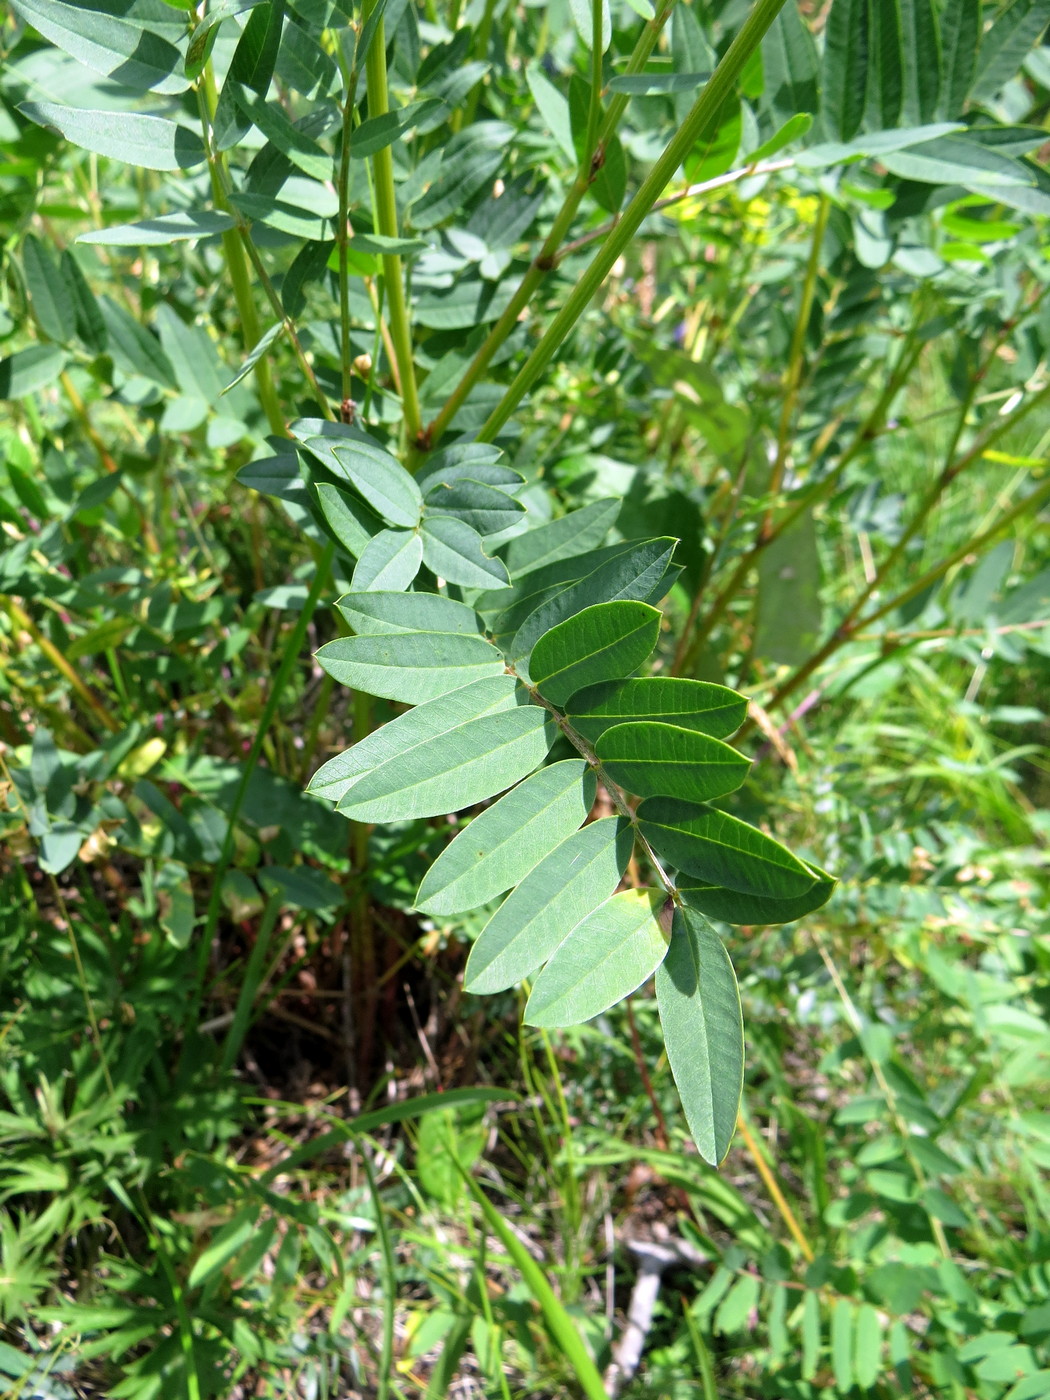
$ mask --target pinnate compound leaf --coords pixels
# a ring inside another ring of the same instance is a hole
[[[202,163],[205,158],[204,148],[197,134],[168,120],[138,113],[89,110],[43,101],[19,103],[19,110],[31,120],[42,126],[55,129],[67,140],[79,147],[139,168],[162,170],[186,169]]]
[[[558,732],[547,713],[538,706],[523,705],[466,722],[376,765],[357,780],[339,803],[339,810],[351,819],[369,822],[388,822],[440,815],[461,810],[488,798],[520,780],[543,762]],[[441,703],[485,683],[476,681],[472,685],[450,692],[429,704]]]
[[[627,545],[604,563],[539,604],[525,619],[515,634],[509,653],[514,660],[527,656],[544,633],[594,604],[621,601],[657,601],[663,592],[668,570],[677,541],[669,538],[660,538]]]
[[[532,682],[551,703],[561,706],[577,691],[586,686],[621,677],[637,668],[652,652],[658,640],[661,616],[658,610],[640,602],[617,601],[588,607],[545,633],[536,641],[529,659],[529,672]]]
[[[121,85],[138,90],[170,94],[183,92],[190,82],[182,73],[182,56],[175,46],[152,30],[143,20],[121,13],[123,8],[103,0],[78,0],[75,4],[61,0],[12,0],[13,8],[41,34],[66,53],[93,71],[110,77]]]
[[[808,914],[823,906],[831,896],[837,881],[818,867],[810,866],[817,880],[808,892],[788,898],[774,898],[750,894],[708,884],[693,883],[687,878],[678,882],[678,887],[685,902],[705,915],[731,924],[761,926],[791,922]]]
[[[504,664],[500,653],[482,636],[420,631],[338,638],[322,646],[316,655],[322,667],[340,683],[369,694],[412,704],[422,703],[486,677],[504,674]]]
[[[585,821],[595,798],[596,778],[583,760],[569,759],[550,765],[531,775],[470,822],[446,848],[426,873],[416,897],[416,909],[429,914],[448,915],[479,907],[513,887]]]
[[[745,720],[748,700],[728,688],[712,683],[672,677],[641,677],[588,687],[573,696],[566,712],[578,733],[594,744],[607,729],[631,722],[652,721],[694,730],[721,740],[734,733]]]
[[[641,803],[637,812],[642,832],[654,849],[675,867],[706,882],[742,892],[783,899],[810,891],[817,879],[813,872],[779,843],[756,828],[716,809],[670,797],[653,797]]]
[[[422,543],[418,534],[412,531],[387,529],[381,531],[371,539],[361,552],[351,581],[354,592],[374,589],[383,591],[405,589],[412,583],[422,562]]]
[[[348,594],[337,602],[338,609],[355,632],[360,635],[411,633],[419,631],[454,634],[469,637],[479,637],[478,621],[474,610],[464,604],[439,594],[371,591],[363,594]]]
[[[336,804],[366,772],[381,766],[402,754],[441,740],[450,733],[458,732],[474,720],[518,707],[522,693],[513,677],[507,675],[481,681],[409,711],[373,732],[352,747],[326,762],[312,777],[307,790]],[[454,810],[451,806],[440,810],[444,812]]]
[[[344,435],[307,435],[299,437],[294,424],[292,431],[308,450],[336,476],[347,481],[388,524],[411,529],[418,524],[422,511],[422,498],[415,480],[390,454],[364,434],[347,428]]]
[[[717,934],[700,913],[681,908],[674,914],[670,946],[656,973],[656,992],[667,1054],[691,1134],[703,1159],[717,1166],[727,1154],[733,1136],[743,1083],[744,1048],[742,1014],[736,979],[729,957]]]
[[[216,235],[235,227],[235,220],[225,212],[205,210],[201,211],[181,211],[129,224],[119,225],[79,234],[76,242],[107,246],[163,246],[179,241]]]
[[[570,930],[614,892],[626,868],[634,844],[630,825],[619,818],[609,817],[590,824],[565,839],[523,878],[486,925],[471,951],[464,974],[465,990],[477,994],[496,992],[516,984],[548,959]]]
[[[511,576],[517,580],[542,567],[585,554],[601,545],[623,506],[619,498],[598,501],[530,530],[508,542],[503,551]]]
[[[665,956],[668,942],[660,923],[661,912],[667,901],[665,893],[655,889],[628,889],[613,896],[572,928],[536,979],[524,1013],[525,1024],[543,1027],[571,1026],[589,1020],[620,1001],[648,980]]]
[[[471,588],[489,588],[495,583],[510,582],[503,561],[485,554],[481,535],[464,521],[451,516],[429,516],[424,520],[421,531],[423,561],[435,575],[452,583]]]
[[[663,796],[684,798],[696,802],[708,801],[736,790],[746,778],[751,762],[729,746],[698,731],[669,724],[644,721],[618,725],[606,730],[597,742],[595,751],[605,770],[615,783],[639,797]]]

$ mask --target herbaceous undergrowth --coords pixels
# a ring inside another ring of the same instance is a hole
[[[722,1161],[733,1135],[743,1078],[744,1047],[740,1000],[730,958],[706,915],[737,924],[786,922],[816,909],[828,899],[835,881],[767,835],[715,805],[744,782],[750,762],[724,741],[744,722],[747,701],[724,686],[662,674],[653,663],[661,632],[660,604],[678,575],[674,538],[608,540],[620,503],[602,500],[555,520],[533,524],[519,497],[526,480],[488,443],[463,443],[434,454],[415,478],[362,429],[303,419],[291,427],[298,449],[245,468],[241,480],[308,501],[313,521],[353,561],[350,589],[336,605],[351,634],[323,645],[317,659],[336,680],[360,692],[412,706],[327,761],[313,776],[309,789],[356,823],[391,823],[464,812],[503,794],[466,824],[427,871],[416,897],[417,910],[433,916],[460,915],[504,896],[472,948],[465,972],[466,990],[482,995],[531,981],[524,1019],[540,1028],[572,1025],[598,1016],[654,975],[667,1052],[693,1139],[708,1162]],[[590,819],[600,784],[613,814]]]

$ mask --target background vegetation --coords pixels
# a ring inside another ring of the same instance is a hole
[[[1050,622],[1045,155],[1050,79],[1044,0],[867,0],[529,5],[220,0],[195,9],[149,0],[15,0],[0,29],[0,232],[4,238],[0,434],[0,1009],[0,1373],[11,1396],[704,1396],[926,1395],[1031,1400],[1050,1394],[1050,1021],[1045,734]],[[729,809],[839,877],[830,901],[794,924],[716,924],[733,953],[747,1025],[746,1081],[736,1140],[717,1171],[695,1153],[668,1066],[651,983],[585,1025],[555,1032],[522,1025],[523,992],[470,996],[463,966],[492,907],[448,918],[415,913],[416,888],[458,819],[349,823],[304,788],[317,767],[400,708],[335,684],[314,653],[349,630],[333,609],[382,521],[318,474],[288,438],[288,424],[318,417],[358,425],[418,474],[439,444],[497,438],[533,528],[576,511],[579,550],[651,535],[679,538],[654,670],[735,687],[753,702],[736,743],[755,763]],[[636,1367],[625,1315],[647,1290],[659,1293]]]

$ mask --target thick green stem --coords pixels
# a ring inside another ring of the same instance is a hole
[[[401,258],[397,253],[385,253],[382,258],[390,328],[401,393],[405,434],[409,448],[417,445],[422,426],[421,413],[414,364],[411,328],[405,296]],[[398,223],[391,146],[386,146],[372,157],[375,187],[376,227],[381,237],[398,238]],[[389,110],[384,24],[380,18],[367,55],[366,64],[369,118],[385,115]],[[363,13],[366,21],[375,7],[375,0],[368,0]]]
[[[610,234],[478,434],[480,442],[493,439],[541,377],[564,339],[575,325],[675,173],[733,91],[739,76],[786,0],[758,0],[678,131],[649,173],[625,211],[622,220]]]
[[[426,431],[428,445],[436,446],[471,391],[485,373],[494,355],[513,330],[522,312],[545,277],[560,261],[562,244],[593,178],[590,168],[593,157],[593,150],[586,163],[582,163],[548,234],[505,310],[492,328],[457,386]],[[634,75],[642,71],[673,8],[673,0],[645,25],[625,70],[625,75]],[[629,97],[618,92],[613,97],[598,130],[595,149],[602,149],[616,129],[627,107]]]

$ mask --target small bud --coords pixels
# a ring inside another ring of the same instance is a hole
[[[353,369],[362,379],[366,379],[370,375],[372,368],[372,359],[370,354],[366,353],[362,353],[355,357],[353,361]]]

